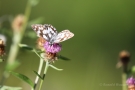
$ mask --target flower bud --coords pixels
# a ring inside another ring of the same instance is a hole
[[[23,15],[19,14],[21,15],[16,16],[13,21],[12,24],[12,29],[16,32],[20,31],[20,30],[22,27],[24,20],[24,15]]]
[[[127,65],[129,63],[130,59],[130,53],[127,51],[124,50],[120,52],[119,57],[119,58],[123,65]]]
[[[0,41],[0,56],[4,56],[5,54],[5,47],[4,42],[1,38]]]

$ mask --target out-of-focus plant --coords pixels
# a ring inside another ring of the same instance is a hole
[[[127,90],[126,81],[128,73],[128,64],[130,60],[130,53],[128,51],[124,50],[120,52],[119,55],[119,62],[117,64],[118,69],[120,67],[122,67],[123,70],[122,75],[122,90]]]
[[[29,19],[32,7],[37,5],[39,1],[40,0],[28,0],[24,14],[21,14],[17,15],[13,20],[10,14],[9,16],[7,15],[6,15],[0,18],[0,28],[2,33],[6,35],[10,35],[8,36],[12,38],[12,43],[8,54],[6,54],[7,58],[6,60],[7,62],[5,67],[5,71],[4,71],[2,79],[0,81],[0,87],[1,85],[0,89],[2,90],[6,90],[7,88],[7,86],[3,86],[4,81],[8,78],[10,74],[9,71],[11,71],[17,68],[20,64],[16,59],[19,49],[19,43],[21,43],[22,39],[24,36],[24,34],[30,22],[31,23],[35,23],[39,22],[37,23],[41,22],[40,23],[44,20],[42,19],[41,21],[41,18],[35,20],[29,21]],[[0,54],[2,55],[0,55],[1,59],[0,57],[0,62],[4,61],[3,60],[3,57],[5,53],[5,43],[4,45],[3,41],[0,41]],[[4,27],[3,29],[2,24],[4,21],[8,21],[6,20],[10,21],[12,29],[13,34],[9,32],[12,32],[10,31]],[[15,89],[9,88],[8,86],[8,90],[17,90],[17,88]],[[28,35],[30,38],[33,37],[31,34],[28,34]],[[0,37],[0,40],[1,40],[2,39],[4,38]]]
[[[135,78],[133,78],[133,76],[135,72],[135,65],[132,66],[132,67],[127,70],[127,74],[128,80],[126,77],[127,81],[126,82],[128,86],[128,90],[135,90]],[[125,90],[126,90],[126,89],[125,88]]]
[[[128,64],[130,60],[131,55],[130,54],[128,51],[124,50],[120,52],[119,57],[119,62],[117,64],[118,69],[120,67],[122,67],[123,70],[122,75],[122,90],[127,90],[127,86],[128,85],[128,89],[131,90],[135,90],[135,80],[133,77],[129,78],[128,81],[127,78],[128,78],[128,77],[133,75],[134,72],[135,74],[135,66],[133,66],[130,68],[128,68]],[[126,80],[127,80],[127,85],[126,86]],[[133,87],[134,89],[132,89]]]

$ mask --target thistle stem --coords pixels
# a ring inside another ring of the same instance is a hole
[[[43,56],[39,55],[35,49],[33,51],[36,55],[42,59],[44,59]]]
[[[126,82],[127,76],[127,74],[123,72],[122,75],[122,90],[127,90]]]
[[[41,58],[40,57],[40,61],[38,71],[39,76],[40,75],[42,70],[44,60]],[[36,77],[34,86],[34,90],[35,90],[38,82],[39,78],[37,75]],[[43,53],[39,56],[43,57],[44,53]],[[31,89],[32,90],[33,90],[33,88]]]
[[[122,90],[127,90],[126,79],[127,81],[127,65],[124,65],[123,67],[122,80]]]
[[[43,79],[41,80],[39,90],[41,90],[43,82],[45,78],[47,71],[49,67],[49,63],[50,62],[46,61],[45,69],[44,70]]]

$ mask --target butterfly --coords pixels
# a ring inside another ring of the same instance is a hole
[[[35,25],[31,25],[32,29],[36,32],[38,37],[42,37],[51,44],[51,45],[55,43],[59,43],[69,39],[73,37],[75,35],[73,33],[68,30],[64,30],[58,33],[55,27],[54,27],[50,24],[43,24],[45,25],[39,24],[33,24]]]

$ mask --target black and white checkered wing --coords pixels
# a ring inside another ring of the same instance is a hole
[[[48,24],[43,24],[45,25],[39,24],[35,24],[31,26],[34,31],[36,32],[38,37],[43,37],[45,40],[50,41],[52,37],[56,35],[57,33],[57,31],[52,25]]]
[[[73,37],[75,35],[73,33],[68,30],[64,30],[59,33],[58,34],[55,39],[54,42],[55,43],[59,43],[69,39]]]

